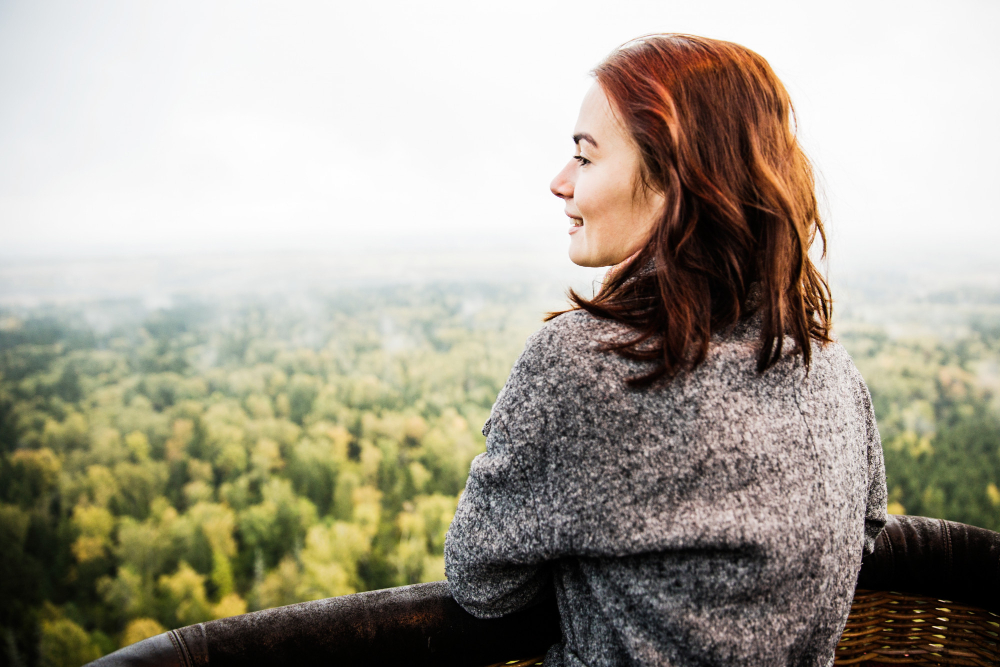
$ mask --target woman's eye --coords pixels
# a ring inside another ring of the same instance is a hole
[[[582,165],[586,165],[591,163],[591,161],[581,155],[576,155],[572,157],[579,162],[578,163],[582,166]]]

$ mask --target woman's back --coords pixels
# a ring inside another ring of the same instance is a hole
[[[692,371],[642,389],[630,389],[625,382],[647,368],[599,347],[625,331],[621,326],[576,310],[558,317],[529,340],[486,424],[487,452],[476,459],[446,544],[447,573],[454,597],[477,616],[498,616],[530,604],[554,589],[559,602],[565,643],[552,649],[545,664],[828,664],[847,616],[863,548],[869,548],[885,520],[885,484],[881,450],[867,389],[846,352],[838,344],[815,345],[808,375],[799,355],[787,355],[761,375],[756,369],[760,327],[752,320],[714,338],[706,360]]]
[[[867,389],[849,357],[830,337],[832,300],[825,280],[809,256],[814,239],[825,239],[810,165],[796,138],[791,99],[764,58],[740,45],[688,35],[651,35],[623,45],[594,69],[595,82],[584,98],[572,137],[576,152],[549,186],[570,220],[570,259],[583,266],[613,266],[591,300],[570,291],[574,311],[562,314],[529,340],[485,426],[488,451],[475,460],[446,543],[446,572],[455,598],[473,614],[496,617],[554,593],[559,603],[564,640],[550,651],[545,664],[756,665],[830,663],[849,608],[862,555],[884,524],[886,493],[881,449]]]

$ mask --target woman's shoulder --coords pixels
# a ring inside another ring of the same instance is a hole
[[[863,383],[863,379],[850,354],[843,345],[835,339],[824,343],[813,341],[809,376],[817,375]]]
[[[608,320],[600,319],[583,310],[571,310],[563,313],[552,319],[527,339],[524,349],[514,368],[515,372],[520,370],[537,375],[546,375],[554,373],[575,377],[608,371],[610,367],[629,363],[623,357],[605,351],[606,344],[631,333],[627,326]]]
[[[584,311],[575,310],[563,313],[548,322],[527,339],[524,350],[513,366],[507,381],[497,398],[493,412],[512,413],[538,409],[542,406],[560,404],[564,410],[575,404],[590,401],[592,394],[607,386],[621,384],[629,377],[631,363],[618,355],[601,350],[604,343],[627,331],[622,325],[595,317]]]
[[[839,342],[833,341],[824,345],[814,344],[814,360],[809,373],[810,381],[822,384],[828,384],[840,386],[853,395],[857,403],[869,411],[871,404],[871,398],[867,384],[849,352]]]
[[[528,338],[527,349],[533,346],[574,345],[583,336],[587,335],[593,339],[602,338],[627,329],[622,325],[612,321],[599,318],[582,309],[574,309],[562,313],[547,322],[537,331]]]

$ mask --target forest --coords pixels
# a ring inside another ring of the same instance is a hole
[[[507,283],[365,288],[299,299],[175,300],[166,308],[147,308],[137,302],[0,309],[0,661],[10,666],[73,667],[166,629],[290,603],[443,578],[443,542],[472,458],[485,448],[480,429],[526,337],[541,324],[542,312],[528,287]],[[836,331],[870,385],[885,451],[892,512],[947,518],[1000,531],[1000,328],[974,321],[958,336],[894,336],[878,325],[847,321]]]

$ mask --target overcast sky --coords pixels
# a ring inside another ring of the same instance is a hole
[[[918,259],[936,253],[953,258],[1000,259],[998,82],[1000,78],[1000,3],[993,0],[934,2],[713,2],[709,1],[435,2],[64,2],[0,0],[0,256],[9,258],[298,250],[330,252],[383,243],[397,248],[483,245],[543,252],[566,247],[567,224],[547,184],[572,153],[571,132],[591,68],[618,44],[646,32],[687,32],[740,42],[767,57],[794,97],[804,146],[822,174],[835,265]]]

